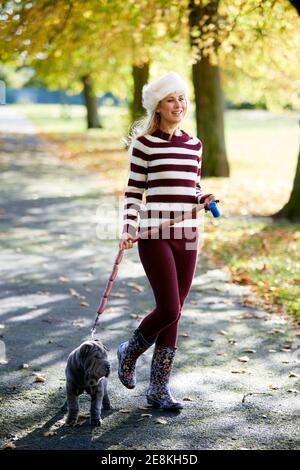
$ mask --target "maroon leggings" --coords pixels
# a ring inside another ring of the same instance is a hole
[[[196,269],[198,254],[198,233],[196,233],[193,243],[185,238],[179,239],[138,239],[138,252],[146,274],[153,290],[156,302],[156,306],[154,310],[147,315],[141,322],[140,327],[144,337],[150,341],[156,337],[156,344],[162,346],[176,347],[176,343],[178,330],[178,322],[181,314],[181,310],[185,300],[189,292]]]

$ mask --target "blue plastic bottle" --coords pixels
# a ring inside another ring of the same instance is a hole
[[[209,210],[210,210],[214,217],[220,217],[221,215],[219,208],[217,204],[218,201],[213,201],[209,203],[208,202],[207,206]]]

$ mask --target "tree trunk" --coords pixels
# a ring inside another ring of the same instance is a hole
[[[293,188],[291,193],[290,198],[286,205],[279,211],[272,216],[275,219],[285,218],[292,221],[300,221],[300,150],[299,152],[298,161],[295,175],[293,184]],[[300,120],[299,123],[300,126]]]
[[[132,122],[142,117],[146,112],[142,105],[142,89],[144,85],[148,82],[149,74],[149,61],[141,66],[133,65],[132,70],[134,86],[133,93],[133,99],[130,106],[131,112],[131,116]]]
[[[297,166],[293,184],[293,188],[291,193],[290,198],[286,205],[280,210],[272,216],[275,219],[279,219],[284,218],[292,221],[296,221],[300,220],[300,150],[299,152]],[[290,0],[290,2],[296,9],[300,17],[300,1],[296,0]],[[299,123],[300,126],[300,120]]]
[[[94,92],[91,79],[89,75],[86,75],[82,77],[83,88],[84,100],[87,112],[87,129],[94,128],[102,128],[102,125],[100,123],[98,115],[97,98]]]
[[[200,59],[192,65],[192,78],[194,87],[196,115],[197,134],[204,144],[205,160],[202,171],[202,176],[218,176],[229,177],[229,166],[226,153],[224,130],[224,101],[219,66],[210,64],[208,57],[201,57],[201,51],[199,51]],[[214,23],[217,26],[216,20],[211,19],[217,15],[219,1],[213,1],[204,7],[195,3],[194,1],[190,1],[189,8],[190,45],[194,49],[197,45],[197,36],[195,39],[195,31],[197,29],[201,38],[202,32],[199,22],[206,14],[206,24]],[[218,46],[215,40],[214,48],[216,55]]]

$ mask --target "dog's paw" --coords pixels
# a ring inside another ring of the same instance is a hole
[[[75,426],[77,423],[77,417],[67,417],[66,422],[65,420],[65,425],[68,426]]]
[[[94,418],[90,420],[90,425],[93,427],[100,427],[102,422],[102,419],[100,418]]]

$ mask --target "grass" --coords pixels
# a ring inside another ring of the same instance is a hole
[[[205,254],[213,265],[222,266],[226,265],[231,272],[233,282],[252,286],[254,295],[244,301],[245,305],[262,306],[270,311],[286,312],[294,317],[296,321],[300,323],[300,224],[275,223],[269,218],[246,217],[242,218],[229,217],[216,222],[209,218],[205,226],[204,243]]]
[[[223,217],[215,220],[207,214],[205,229],[205,255],[215,264],[229,267],[234,282],[252,285],[256,301],[261,301],[266,308],[283,310],[292,315],[300,323],[300,262],[300,224],[294,224],[273,222],[270,216],[281,208],[289,198],[295,172],[299,147],[299,114],[274,114],[263,111],[242,111],[226,111],[225,116],[225,135],[231,174],[229,178],[202,178],[202,186],[205,191],[212,192],[218,196]],[[100,115],[104,129],[85,131],[85,112],[83,106],[70,106],[66,108],[56,105],[19,105],[15,106],[29,116],[52,148],[53,152],[65,161],[97,172],[109,191],[117,196],[121,196],[126,188],[128,172],[128,157],[120,138],[126,135],[128,124],[125,109],[105,107],[101,108]],[[195,134],[195,129],[192,116],[182,125],[186,131]],[[205,165],[205,141],[203,164]]]

